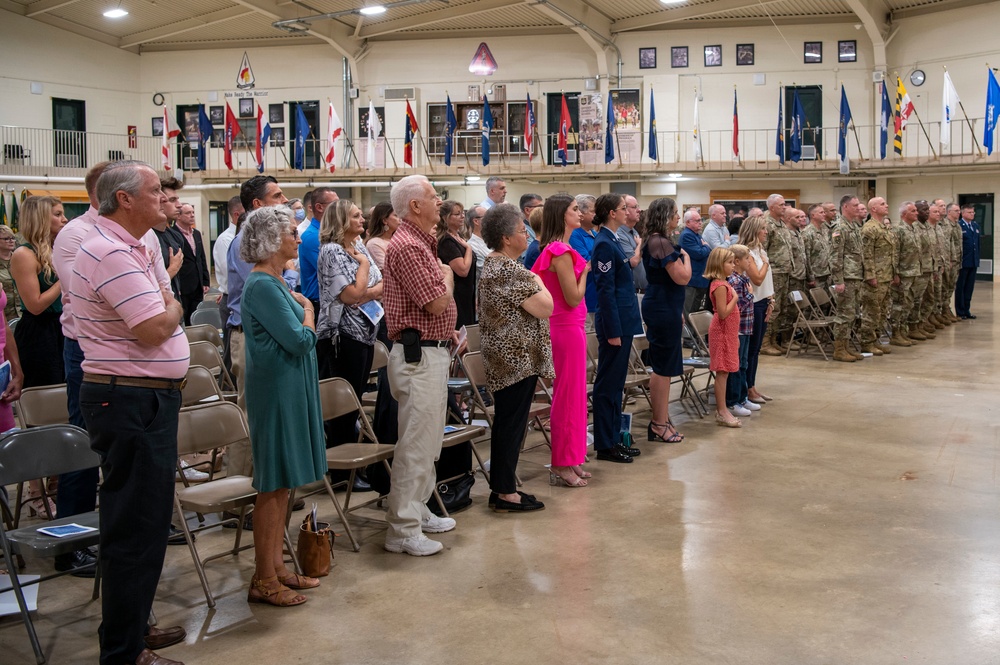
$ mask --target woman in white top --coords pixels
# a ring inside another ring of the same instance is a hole
[[[739,234],[741,240],[749,249],[753,260],[748,267],[747,273],[754,287],[754,322],[753,331],[749,343],[746,376],[749,400],[759,405],[773,398],[759,392],[756,387],[756,377],[759,355],[763,340],[764,329],[773,309],[774,287],[768,256],[762,245],[768,233],[764,217],[758,215],[747,218],[741,226]]]
[[[477,277],[482,274],[485,259],[491,252],[485,241],[483,240],[481,226],[483,217],[485,213],[484,209],[480,206],[472,206],[466,213],[466,217],[465,221],[467,234],[469,234],[468,243],[473,250],[477,267]]]

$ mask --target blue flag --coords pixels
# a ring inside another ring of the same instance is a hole
[[[490,133],[494,126],[494,119],[488,103],[484,98],[484,106],[482,116],[482,128],[481,151],[483,167],[489,165],[490,161]]]
[[[994,146],[994,135],[998,120],[998,114],[1000,114],[1000,86],[992,70],[988,68],[988,83],[986,99],[985,131],[983,143],[987,148],[988,154],[991,154]]]
[[[616,128],[616,119],[611,98],[609,93],[607,107],[607,122],[605,140],[605,164],[611,163],[615,158],[615,153],[613,141],[613,132]]]
[[[838,154],[840,158],[840,173],[846,175],[849,171],[849,162],[846,137],[849,123],[852,121],[852,115],[846,95],[846,90],[842,85],[842,92],[840,110],[840,121],[838,134],[839,138],[838,143]]]
[[[779,111],[777,127],[776,150],[776,155],[778,156],[779,162],[782,166],[785,162],[784,126],[783,115],[783,97],[781,88],[779,88]]]
[[[649,126],[648,153],[649,158],[658,161],[657,139],[656,132],[655,99],[651,88],[650,93],[650,117]]]
[[[306,118],[301,104],[296,104],[296,127],[295,150],[294,163],[293,168],[301,171],[304,170],[304,164],[305,144],[310,132],[310,127]]]
[[[199,104],[199,136],[197,162],[198,170],[202,171],[206,171],[206,163],[207,147],[213,133],[213,126],[206,112],[204,104]]]
[[[449,95],[447,98],[446,111],[445,144],[444,159],[445,165],[450,166],[453,152],[454,138],[454,133],[457,126],[457,120]]]
[[[882,95],[880,121],[880,157],[883,161],[886,157],[887,146],[889,137],[889,129],[893,122],[893,108],[888,93],[885,81],[882,81]]]
[[[805,124],[805,113],[800,100],[797,90],[796,90],[793,97],[792,118],[792,124],[790,130],[790,157],[791,161],[796,162],[800,161],[802,152],[803,138],[803,128]]]

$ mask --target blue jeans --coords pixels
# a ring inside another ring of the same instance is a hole
[[[99,481],[99,469],[93,468],[59,475],[59,490],[56,497],[58,515],[66,517],[92,511],[96,508],[97,488]],[[80,391],[83,375],[81,364],[84,357],[78,341],[66,337],[63,348],[64,371],[67,388],[67,405],[70,424],[86,429],[86,424],[80,410]]]
[[[764,319],[767,313],[768,305],[768,300],[766,298],[754,303],[754,317],[753,332],[750,337],[747,358],[747,369],[745,375],[745,379],[747,388],[756,386],[756,374],[758,365],[760,348],[761,350],[765,329],[767,324]]]
[[[737,404],[741,404],[747,400],[748,396],[747,372],[748,364],[748,355],[750,344],[750,335],[739,335],[739,352],[740,370],[729,375],[727,383],[726,398],[727,407],[731,407]]]
[[[172,512],[177,453],[178,415],[181,403],[180,390],[83,383],[80,392],[80,405],[91,440],[91,447],[100,456],[104,479],[100,489],[100,547],[102,622],[99,628],[101,665],[117,665],[134,662],[145,647],[143,639],[163,564]]]

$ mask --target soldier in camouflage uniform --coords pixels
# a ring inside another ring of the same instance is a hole
[[[950,319],[946,320],[940,316],[944,295],[944,283],[946,268],[946,263],[950,265],[950,243],[943,229],[939,224],[944,215],[944,210],[933,203],[929,207],[928,227],[931,233],[932,247],[935,254],[935,271],[931,282],[928,286],[928,295],[924,296],[928,303],[927,321],[938,330],[952,324]]]
[[[956,203],[945,205],[946,215],[940,224],[943,224],[948,232],[951,258],[948,276],[944,284],[944,308],[943,315],[953,322],[957,322],[961,320],[954,312],[951,306],[951,302],[955,289],[962,260],[962,233],[959,221],[961,217],[960,208]],[[944,205],[943,199],[940,204]]]
[[[865,283],[862,289],[862,323],[860,334],[861,350],[879,356],[889,352],[889,348],[883,348],[878,340],[885,328],[888,317],[890,300],[889,295],[890,285],[897,285],[900,281],[895,271],[897,249],[895,235],[891,229],[891,222],[888,217],[888,205],[883,197],[874,197],[867,203],[872,218],[862,226],[863,267]]]
[[[900,281],[890,289],[898,296],[893,298],[892,316],[893,328],[890,344],[894,346],[909,347],[915,343],[909,338],[908,320],[914,305],[914,284],[920,277],[920,254],[921,250],[920,241],[912,225],[917,220],[917,209],[913,202],[907,201],[900,205],[899,212],[900,222],[894,226],[897,244],[896,272]]]
[[[760,353],[764,355],[777,356],[785,354],[777,345],[776,334],[782,330],[789,307],[787,299],[789,274],[791,270],[791,249],[788,230],[783,222],[786,205],[783,197],[779,194],[772,194],[767,199],[768,213],[764,215],[765,225],[768,231],[764,248],[768,256],[774,289],[773,310],[764,337]]]
[[[934,270],[934,251],[932,247],[931,232],[927,223],[930,212],[930,206],[925,200],[915,202],[918,218],[912,227],[920,243],[920,257],[921,275],[914,283],[914,303],[908,323],[908,338],[919,340],[934,339],[936,328],[926,325],[925,298]]]
[[[825,228],[826,218],[826,212],[823,205],[815,204],[808,209],[808,224],[801,234],[806,254],[806,277],[807,285],[811,288],[817,287],[827,290],[830,284],[830,244],[829,237]]]
[[[853,362],[862,358],[860,354],[855,353],[849,349],[850,336],[859,312],[860,303],[859,298],[863,278],[861,222],[858,218],[859,210],[858,197],[849,195],[842,198],[840,204],[841,216],[831,232],[831,278],[837,297],[837,314],[834,321],[834,360]]]
[[[787,206],[783,216],[790,254],[790,267],[784,305],[782,312],[782,320],[777,323],[777,331],[782,337],[782,349],[787,350],[788,345],[792,344],[792,332],[797,314],[787,295],[794,291],[805,292],[807,271],[807,262],[804,244],[801,235],[801,227],[807,223],[806,216],[803,211]]]

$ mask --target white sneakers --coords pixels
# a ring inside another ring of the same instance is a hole
[[[181,461],[181,466],[183,470],[184,477],[190,482],[199,482],[208,480],[209,474],[190,467],[186,461]],[[181,480],[181,476],[179,472],[175,474],[177,480]]]
[[[456,526],[456,522],[453,518],[439,517],[433,515],[422,520],[421,527],[422,531],[428,533],[443,533],[453,530]]]
[[[413,556],[429,556],[438,553],[444,548],[440,542],[432,540],[421,534],[421,536],[405,538],[387,538],[384,545],[384,549],[390,552],[399,553],[404,552]]]
[[[746,408],[745,409],[745,405],[737,403],[730,407],[729,406],[729,410],[733,415],[741,417],[747,417],[751,415],[751,411]]]
[[[758,404],[751,401],[748,399],[743,402],[741,406],[746,409],[752,412],[761,410],[761,406]]]

